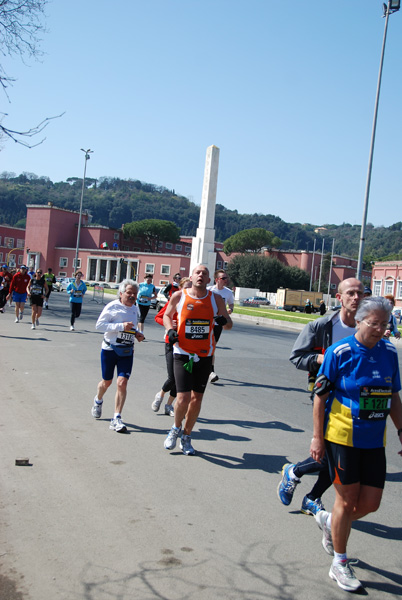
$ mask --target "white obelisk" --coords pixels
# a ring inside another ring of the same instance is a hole
[[[215,235],[215,230],[214,226],[219,162],[219,148],[213,145],[207,148],[201,204],[199,226],[197,229],[196,236],[192,238],[192,246],[190,268],[190,276],[194,267],[199,264],[203,264],[207,266],[209,270],[211,279],[211,283],[214,283],[213,278],[216,262],[216,254],[214,249]]]

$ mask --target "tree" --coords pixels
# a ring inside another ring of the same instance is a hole
[[[140,237],[144,239],[147,249],[151,252],[155,253],[159,251],[159,242],[167,242],[176,243],[180,241],[180,229],[173,223],[174,222],[156,219],[145,219],[145,220],[124,224],[123,230],[124,236],[131,238]]]
[[[237,233],[228,238],[224,243],[223,249],[226,254],[229,255],[234,252],[244,253],[247,252],[252,252],[256,253],[260,251],[262,247],[266,246],[270,247],[272,246],[279,247],[281,243],[281,240],[268,230],[261,228],[245,229]]]
[[[41,42],[40,35],[46,30],[41,20],[44,15],[44,10],[48,0],[0,0],[0,53],[4,56],[20,56],[23,60],[25,56],[36,59],[40,57],[42,53],[39,47]],[[10,138],[15,142],[30,148],[42,143],[44,139],[35,144],[31,144],[25,140],[36,136],[46,128],[50,120],[61,116],[45,118],[37,125],[24,131],[15,130],[4,126],[2,122],[7,114],[3,113],[0,119],[0,138]],[[8,76],[0,63],[0,85],[10,103],[7,89],[15,79]]]
[[[275,258],[260,256],[253,254],[235,256],[229,264],[227,268],[230,279],[236,287],[256,288],[263,292],[276,292],[279,287],[287,287],[291,289],[306,289],[309,285],[309,275],[303,270],[296,267],[288,267]]]

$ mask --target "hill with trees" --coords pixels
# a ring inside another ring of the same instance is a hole
[[[97,180],[88,177],[85,182],[84,208],[92,215],[92,223],[119,229],[126,223],[148,219],[160,219],[173,222],[179,227],[181,235],[194,236],[198,227],[200,207],[186,198],[166,188],[132,179],[126,180],[110,177],[102,177]],[[223,242],[240,231],[256,228],[266,229],[281,241],[280,248],[284,250],[312,250],[316,239],[316,251],[320,251],[325,238],[325,252],[331,251],[333,238],[335,241],[335,253],[357,258],[359,248],[360,226],[347,223],[340,225],[322,224],[316,233],[317,225],[308,223],[287,223],[273,214],[242,214],[217,203],[215,215],[216,240]],[[31,173],[24,173],[18,176],[12,173],[3,172],[0,176],[0,223],[21,227],[25,226],[26,204],[46,204],[51,201],[55,207],[79,211],[82,183],[82,178],[71,177],[64,182],[53,183],[48,177],[39,177]],[[368,268],[370,261],[385,259],[402,259],[402,222],[398,222],[389,227],[375,227],[371,224],[367,224],[364,261]]]

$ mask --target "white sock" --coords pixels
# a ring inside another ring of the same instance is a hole
[[[117,412],[118,413],[114,413],[114,419],[119,418],[121,418],[121,414]]]
[[[99,400],[97,396],[96,396],[94,400],[95,400],[95,404],[101,405],[103,403],[103,399],[101,400]]]
[[[344,553],[338,553],[334,551],[334,562],[346,562],[347,560],[347,556],[346,552]]]

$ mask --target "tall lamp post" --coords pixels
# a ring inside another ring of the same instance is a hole
[[[357,269],[356,278],[361,280],[361,276],[365,238],[369,197],[370,190],[373,156],[377,122],[378,108],[381,84],[384,57],[389,15],[392,14],[400,9],[401,0],[388,0],[388,4],[383,3],[385,22],[384,34],[379,72],[377,87],[375,106],[373,123],[370,150],[366,187],[365,198],[361,231]]]
[[[76,271],[78,267],[78,258],[79,250],[80,236],[82,216],[83,202],[84,191],[85,185],[86,172],[87,162],[90,158],[90,155],[93,151],[89,149],[85,150],[81,148],[85,155],[84,175],[83,178],[81,195],[79,219],[77,237],[76,249],[75,260],[75,266],[74,271]]]

